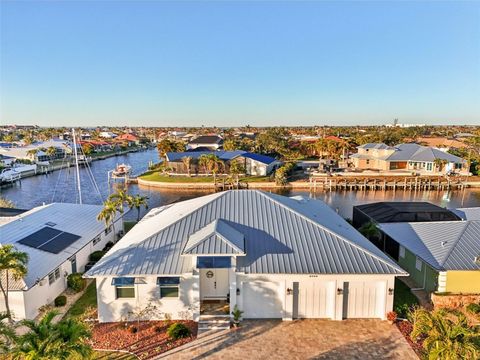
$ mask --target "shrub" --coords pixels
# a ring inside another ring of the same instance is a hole
[[[397,319],[397,313],[395,311],[391,311],[387,313],[387,319],[388,321],[395,322]]]
[[[467,311],[473,314],[480,314],[480,304],[472,303],[466,307]]]
[[[99,251],[101,250],[93,252],[89,256],[89,260],[92,262],[97,262],[104,256],[106,252],[104,251]]]
[[[114,244],[112,241],[108,241],[110,242],[107,242],[103,250],[105,252],[106,252],[112,248]]]
[[[182,338],[186,338],[186,337],[190,336],[191,332],[189,328],[183,324],[181,323],[175,323],[171,325],[170,325],[167,331],[168,336],[174,340],[176,340]]]
[[[66,305],[67,300],[66,296],[62,295],[60,295],[54,299],[54,305],[57,307],[62,307]]]
[[[76,292],[79,292],[83,290],[86,286],[86,280],[83,278],[81,273],[73,273],[67,276],[67,286]]]

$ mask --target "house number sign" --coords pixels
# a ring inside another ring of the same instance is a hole
[[[214,275],[213,271],[209,271],[206,273],[206,277],[208,278],[212,278]]]

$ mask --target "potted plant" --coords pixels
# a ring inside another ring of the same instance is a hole
[[[391,311],[387,313],[387,319],[390,324],[393,324],[397,319],[397,313],[395,311]]]
[[[233,315],[233,327],[237,328],[238,327],[239,327],[241,319],[243,313],[244,312],[240,310],[236,304],[234,308],[234,309],[231,314]]]

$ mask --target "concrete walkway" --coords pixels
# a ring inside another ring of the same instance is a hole
[[[343,321],[321,320],[297,320],[292,322],[276,320],[249,320],[243,322],[241,328],[236,330],[227,330],[220,332],[208,334],[180,347],[163,354],[155,359],[296,359],[357,359],[361,360],[376,359],[417,359],[416,355],[396,327],[380,320],[347,320]]]

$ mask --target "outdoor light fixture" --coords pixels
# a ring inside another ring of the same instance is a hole
[[[293,293],[293,289],[289,288],[287,288],[286,291],[287,295],[292,295]]]
[[[337,288],[337,295],[342,295],[343,293],[343,289],[341,288]]]
[[[240,290],[238,287],[236,290],[236,295],[240,295]]]
[[[393,295],[394,289],[393,288],[389,288],[388,290],[388,294],[391,295]]]

